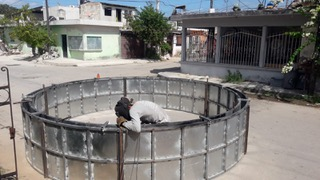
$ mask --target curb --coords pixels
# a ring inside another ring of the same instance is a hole
[[[269,93],[275,95],[278,99],[285,98],[292,98],[303,99],[304,95],[302,93],[296,92],[292,90],[288,90],[280,87],[273,87],[262,83],[254,82],[244,82],[239,84],[227,83],[222,83],[222,79],[205,76],[199,76],[180,73],[162,72],[164,73],[158,73],[158,76],[162,77],[171,78],[186,79],[193,80],[208,81],[219,84],[223,86],[235,88],[246,94],[261,96],[261,95]]]
[[[48,65],[58,66],[73,67],[89,67],[108,66],[118,65],[133,64],[145,64],[150,62],[151,61],[141,60],[133,60],[135,61],[129,60],[120,60],[116,61],[106,60],[105,62],[89,61],[83,61],[79,60],[79,62],[68,62],[68,60],[64,61],[64,62],[52,60],[43,60],[42,63]]]

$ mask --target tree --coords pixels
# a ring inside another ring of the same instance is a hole
[[[305,79],[307,93],[311,95],[314,94],[316,82],[317,79],[320,75],[320,0],[311,0],[306,2],[308,4],[303,4],[294,10],[308,17],[308,21],[304,24],[302,32],[290,32],[289,34],[295,36],[299,36],[305,38],[305,42],[293,53],[290,59],[286,65],[282,69],[282,73],[287,73],[293,70],[293,67],[296,62],[294,62],[295,57],[299,54],[302,50],[310,45],[314,45],[314,49],[313,53],[311,57],[303,61],[298,63],[300,67],[304,69],[306,80]]]
[[[12,30],[10,33],[11,38],[27,43],[32,49],[32,52],[34,56],[43,54],[45,48],[49,45],[55,45],[55,42],[53,37],[52,37],[48,35],[46,27],[33,16],[29,8],[29,5],[25,5],[20,10],[18,14],[10,21],[10,25],[13,26]],[[38,54],[36,53],[36,49],[38,49]]]
[[[15,15],[16,15],[16,12],[17,14],[19,10],[17,8],[9,6],[10,5],[4,4],[0,4],[0,14],[4,15],[4,17],[0,18],[0,26],[1,24],[0,33],[0,37],[3,42],[5,42],[5,36],[4,31],[8,24],[10,24],[10,22],[9,18]]]
[[[143,40],[153,51],[151,52],[158,52],[156,59],[159,59],[159,53],[160,52],[156,51],[158,47],[164,43],[164,38],[168,35],[172,28],[172,26],[168,23],[168,19],[164,17],[164,13],[159,12],[155,10],[153,6],[150,4],[146,6],[134,17],[130,16],[127,16],[127,19],[132,30],[135,33],[139,39]]]
[[[8,18],[14,14],[18,12],[18,9],[14,7],[10,6],[6,4],[0,4],[0,14],[2,14],[6,17]]]

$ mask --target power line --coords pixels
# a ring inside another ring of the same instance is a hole
[[[238,0],[240,4],[244,5],[245,7],[250,8],[250,7],[245,4],[240,0]]]
[[[166,2],[160,1],[163,5],[173,7],[177,7],[175,5],[164,3]]]
[[[14,2],[10,4],[8,5],[11,6],[17,3],[19,3],[23,0],[19,0]]]
[[[144,0],[138,1],[140,0],[107,0],[110,1],[115,1],[120,2],[118,1],[123,2],[141,2],[139,3],[148,2],[153,2],[149,0],[149,1]]]
[[[202,0],[200,2],[199,11],[200,11],[202,4]]]

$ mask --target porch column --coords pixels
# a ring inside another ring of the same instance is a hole
[[[187,28],[182,27],[182,40],[181,55],[181,61],[186,61],[186,44],[187,32]]]
[[[218,63],[220,62],[220,57],[221,41],[221,27],[216,27],[217,31],[216,41],[215,56],[215,63],[219,64]]]
[[[262,28],[262,32],[261,43],[260,48],[259,63],[259,67],[263,67],[265,66],[266,56],[267,40],[266,42],[267,34],[267,26],[263,26]]]

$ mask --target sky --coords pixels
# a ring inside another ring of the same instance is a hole
[[[210,0],[160,0],[160,11],[166,15],[164,16],[170,16],[173,11],[175,6],[186,5],[186,10],[191,13],[204,12],[208,12],[210,7]],[[238,4],[242,10],[249,9],[256,9],[260,1],[264,0],[214,0],[214,8],[216,12],[231,11],[233,5]],[[131,6],[136,7],[138,10],[143,7],[146,6],[147,2],[151,2],[156,8],[155,4],[156,0],[97,0],[91,0],[91,2],[101,2],[113,4],[117,4]],[[0,0],[0,4],[7,4],[19,8],[23,6],[21,5],[29,4],[31,8],[45,5],[45,0]],[[65,6],[74,5],[79,6],[79,0],[48,0],[49,7],[58,5]],[[279,7],[284,6],[286,2],[282,2]],[[288,0],[289,3],[293,0]]]

